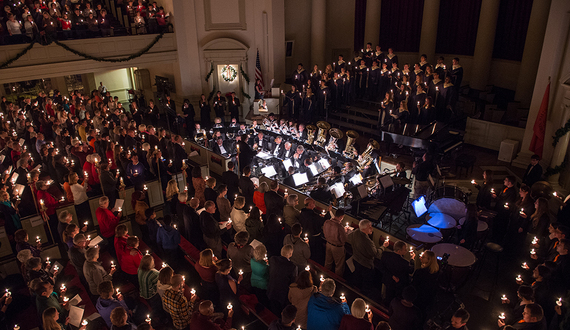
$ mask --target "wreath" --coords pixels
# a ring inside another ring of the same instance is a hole
[[[227,65],[222,69],[221,74],[222,78],[227,82],[231,82],[235,80],[237,76],[237,71],[231,65]]]

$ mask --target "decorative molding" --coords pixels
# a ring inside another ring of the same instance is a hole
[[[212,11],[211,0],[204,0],[205,31],[216,30],[246,30],[247,26],[245,12],[245,0],[238,0],[238,13],[239,23],[212,23]]]

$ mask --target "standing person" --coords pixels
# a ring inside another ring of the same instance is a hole
[[[281,248],[281,255],[271,257],[269,261],[269,278],[267,294],[271,304],[271,310],[278,315],[287,303],[288,299],[288,295],[289,285],[295,281],[298,273],[298,268],[290,259],[293,254],[293,245],[286,245]]]
[[[236,93],[232,91],[230,99],[228,101],[229,110],[231,118],[232,119],[236,118],[238,122],[239,120],[239,112],[240,102],[239,98],[236,97]]]
[[[274,214],[278,216],[278,217],[282,217],[283,213],[283,209],[285,205],[283,196],[282,198],[278,193],[279,187],[278,181],[274,180],[269,184],[270,190],[264,194],[264,200],[268,215]]]
[[[242,175],[239,180],[239,188],[241,191],[241,195],[245,197],[246,205],[253,205],[253,198],[255,190],[255,186],[253,182],[250,178],[251,173],[251,169],[249,166],[245,166],[242,171]]]
[[[109,205],[109,197],[104,196],[99,199],[99,206],[96,210],[96,215],[97,219],[100,229],[101,235],[106,239],[110,254],[115,255],[114,248],[114,241],[115,229],[119,222],[122,212],[118,211],[116,216],[112,211],[108,209]]]
[[[351,314],[347,314],[343,316],[339,329],[340,330],[373,330],[372,317],[373,315],[369,308],[367,312],[367,306],[364,300],[360,298],[356,298],[353,302],[351,306]]]
[[[171,282],[172,287],[165,291],[163,298],[164,309],[169,313],[172,318],[175,329],[188,329],[194,308],[194,305],[197,298],[195,294],[192,295],[189,303],[184,295],[184,279],[182,275],[177,274],[172,277]]]
[[[307,329],[307,322],[308,314],[307,307],[309,300],[313,294],[317,293],[318,291],[317,287],[313,285],[312,274],[308,271],[304,270],[298,275],[296,282],[291,284],[289,288],[288,298],[290,303],[297,307],[297,312],[296,323],[303,329]]]
[[[40,180],[36,182],[36,199],[39,204],[39,208],[42,212],[47,218],[47,224],[51,229],[56,244],[57,243],[61,243],[61,237],[59,236],[57,231],[58,221],[56,210],[60,203],[48,192],[49,186],[46,181]]]
[[[117,180],[120,174],[118,169],[114,175],[109,169],[108,164],[101,164],[101,176],[100,174],[102,188],[103,190],[103,194],[109,198],[110,204],[114,204],[118,196],[117,185]]]
[[[130,236],[127,240],[126,248],[125,249],[125,253],[122,258],[122,263],[121,267],[127,278],[130,282],[138,288],[139,287],[138,278],[138,269],[140,265],[143,255],[139,249],[139,240],[137,236]]]
[[[253,252],[254,248],[248,244],[249,239],[249,235],[247,231],[238,231],[234,236],[234,241],[228,245],[227,252],[227,257],[231,259],[233,263],[236,270],[234,273],[243,275],[243,279],[242,284],[246,289],[250,289],[251,285],[251,280],[252,272],[250,263],[253,256]]]
[[[187,137],[192,137],[193,135],[193,130],[195,126],[195,121],[194,119],[195,115],[195,111],[193,106],[188,99],[184,99],[183,103],[182,112],[183,110],[183,115],[178,114],[183,118],[184,118],[184,122],[186,126],[186,131]]]
[[[373,296],[368,293],[375,287],[374,282],[374,262],[376,258],[380,259],[384,250],[390,243],[386,240],[381,247],[377,248],[373,241],[371,240],[369,235],[372,235],[373,231],[372,223],[368,220],[364,219],[359,222],[359,228],[348,235],[347,240],[352,246],[353,253],[352,257],[355,270],[352,275],[354,284],[364,292],[368,296]]]
[[[380,268],[383,276],[382,281],[386,288],[386,301],[392,302],[391,301],[402,292],[403,288],[409,284],[409,276],[413,269],[413,261],[415,258],[415,253],[408,251],[406,243],[402,241],[399,241],[394,244],[393,251],[384,251],[380,260]],[[411,260],[407,261],[403,256],[408,253],[412,256]]]
[[[145,255],[142,259],[138,271],[138,279],[140,287],[140,296],[145,299],[151,308],[154,316],[162,320],[165,320],[164,312],[161,298],[157,291],[157,285],[159,276],[159,272],[155,268],[154,258],[150,255]]]
[[[287,196],[286,200],[287,204],[287,205],[284,206],[283,211],[283,215],[285,223],[290,227],[291,227],[295,226],[293,225],[299,222],[299,218],[300,212],[296,207],[298,204],[298,196],[295,194],[294,194]]]
[[[492,241],[501,244],[505,236],[508,226],[510,218],[514,209],[516,209],[515,205],[517,198],[517,192],[515,186],[516,180],[514,176],[505,176],[504,182],[504,187],[499,194],[493,193],[491,194],[496,203],[495,208],[497,213],[493,221],[492,236]]]
[[[536,155],[531,156],[531,160],[529,164],[523,177],[522,182],[530,187],[535,183],[541,180],[542,179],[542,175],[543,173],[541,165],[539,164],[540,158],[541,157],[535,154]]]
[[[99,297],[96,304],[97,311],[110,329],[112,327],[111,316],[112,312],[115,308],[120,307],[124,308],[125,310],[129,310],[125,302],[121,293],[117,293],[115,299],[113,296],[115,292],[112,282],[110,280],[106,280],[99,284],[98,289]]]
[[[100,284],[105,281],[111,281],[112,277],[116,270],[113,266],[108,274],[106,271],[98,260],[99,258],[99,247],[91,247],[86,250],[85,255],[86,260],[83,266],[83,272],[89,286],[89,290],[92,295],[95,296],[99,295],[98,290]]]
[[[216,256],[222,257],[222,247],[221,234],[231,228],[232,224],[228,221],[224,229],[220,229],[219,223],[213,216],[215,212],[216,208],[214,202],[210,201],[206,201],[204,208],[204,211],[200,215],[200,224],[202,231],[204,240],[207,246],[213,250]]]
[[[479,191],[477,195],[476,205],[480,208],[491,210],[491,203],[493,199],[491,191],[493,184],[493,170],[484,170],[483,175],[484,181],[482,186],[473,181],[472,182]]]
[[[232,211],[232,206],[230,202],[226,196],[227,196],[228,191],[228,187],[224,184],[223,184],[218,187],[217,192],[216,204],[219,211],[220,217],[221,220],[226,221],[224,220],[230,218],[230,214]]]
[[[467,326],[466,325],[469,320],[470,316],[469,312],[466,310],[462,308],[460,308],[455,312],[451,318],[451,328],[449,329],[468,330]]]
[[[171,226],[172,217],[170,215],[166,215],[163,219],[163,225],[158,228],[157,235],[157,243],[162,249],[167,257],[168,261],[172,264],[176,264],[177,257],[178,253],[178,246],[180,243],[180,235],[179,231]]]
[[[211,120],[210,116],[211,112],[211,108],[204,94],[202,94],[199,103],[200,108],[200,112],[201,126],[205,129],[209,128],[211,125]]]
[[[244,212],[245,204],[245,199],[243,196],[239,196],[235,201],[230,213],[230,215],[234,229],[238,232],[241,231],[247,231],[246,224],[246,220],[249,215]],[[221,218],[220,221],[226,221],[226,218]]]
[[[307,330],[338,330],[343,316],[350,313],[346,300],[342,300],[333,296],[336,289],[336,285],[333,279],[327,278],[321,284],[318,293],[312,295],[312,296],[309,300],[307,309],[308,313],[307,326]]]
[[[293,245],[294,249],[293,253],[290,259],[299,269],[304,269],[305,266],[308,265],[311,254],[308,239],[302,239],[301,236],[303,229],[299,223],[295,223],[291,228],[291,234],[286,235],[283,241],[283,245]]]
[[[425,316],[426,309],[432,304],[437,292],[438,285],[437,280],[439,272],[439,265],[435,253],[428,250],[422,253],[420,257],[420,268],[415,270],[412,281],[412,286],[416,287],[417,294],[417,298],[415,303]]]
[[[211,248],[207,248],[200,252],[200,257],[199,262],[194,265],[195,269],[199,275],[201,280],[200,283],[201,289],[199,293],[201,298],[211,300],[215,302],[219,302],[219,295],[216,283],[215,282],[215,274],[217,273],[218,269],[215,263],[217,260]]]
[[[258,298],[259,301],[269,307],[269,304],[266,292],[267,292],[268,279],[269,275],[269,267],[267,257],[267,251],[265,245],[260,244],[255,247],[253,251],[253,257],[250,261],[250,265],[252,273],[251,276],[251,283],[252,289]]]
[[[194,189],[195,193],[194,197],[198,199],[200,202],[200,207],[203,207],[205,202],[206,202],[205,195],[204,193],[206,188],[206,182],[202,177],[202,175],[200,167],[195,166],[192,170],[192,182]]]
[[[68,254],[71,263],[75,268],[77,272],[82,283],[85,283],[85,277],[83,272],[84,264],[86,260],[85,256],[85,252],[87,244],[87,240],[84,234],[77,234],[73,239],[73,246],[69,249]]]
[[[426,152],[422,157],[422,162],[418,163],[414,162],[412,173],[415,174],[414,193],[414,198],[418,198],[423,195],[426,195],[427,191],[429,187],[429,175],[434,171],[434,166],[430,156]]]
[[[228,165],[228,170],[222,173],[222,181],[227,187],[228,191],[227,193],[229,201],[233,204],[235,196],[239,191],[239,176],[234,172],[235,167],[235,163],[233,161],[229,161],[227,167]]]
[[[344,273],[345,253],[345,245],[347,238],[346,230],[342,223],[345,213],[343,209],[338,209],[335,214],[334,218],[325,221],[323,228],[324,237],[327,243],[326,245],[325,268],[332,269],[334,263],[334,271],[338,276],[343,277]]]
[[[72,192],[73,196],[73,200],[75,207],[76,213],[78,216],[78,222],[82,223],[86,220],[91,217],[90,207],[87,194],[89,187],[86,183],[85,179],[81,185],[78,182],[79,177],[75,172],[71,172],[68,177],[69,181],[70,188]]]
[[[402,293],[402,298],[394,298],[391,302],[389,307],[390,317],[389,321],[390,327],[394,330],[410,330],[421,329],[422,321],[420,309],[413,304],[417,296],[416,289],[412,286],[407,286]]]
[[[244,174],[244,168],[250,166],[255,155],[255,153],[249,145],[248,142],[248,135],[244,133],[241,137],[240,141],[237,142],[238,159],[240,172]]]
[[[326,220],[330,218],[330,212],[333,208],[330,204],[325,214],[319,214],[316,210],[316,204],[313,198],[307,198],[303,201],[305,206],[301,211],[299,218],[299,220],[304,230],[305,234],[307,234],[309,239],[309,245],[311,249],[311,255],[313,259],[322,264],[324,262],[325,254],[323,246],[322,228]]]
[[[227,104],[226,103],[226,98],[221,95],[221,91],[217,91],[216,96],[213,98],[212,102],[216,116],[220,118],[222,122],[222,125],[226,126],[225,125],[225,113]]]
[[[232,261],[229,259],[224,259],[217,262],[218,271],[215,275],[215,279],[220,295],[220,301],[224,304],[229,303],[233,306],[238,307],[240,303],[238,293],[239,285],[242,279],[241,274],[236,281],[230,274],[232,267]]]
[[[128,179],[132,182],[136,190],[142,191],[145,180],[145,169],[143,164],[139,162],[138,155],[134,153],[131,157],[131,162],[127,165],[126,170],[126,175]]]
[[[234,311],[232,308],[228,313],[228,315],[226,319],[222,324],[214,323],[214,304],[210,300],[205,300],[200,303],[199,308],[199,312],[193,314],[190,324],[190,330],[229,330],[231,327]]]
[[[281,319],[276,319],[269,325],[268,330],[291,330],[295,329],[294,327],[296,320],[297,308],[293,305],[287,305],[281,313]]]

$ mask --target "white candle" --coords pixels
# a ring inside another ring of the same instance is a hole
[[[191,295],[195,295],[196,293],[196,291],[193,287],[190,292],[191,292]]]
[[[505,313],[501,313],[499,316],[499,319],[503,320],[507,317],[505,317]]]
[[[516,277],[516,281],[522,281],[522,278],[520,274]]]
[[[305,271],[310,271],[310,267],[308,264],[305,268]]]
[[[228,303],[227,308],[229,310],[231,310],[233,307],[231,303]]]
[[[501,299],[502,301],[506,301],[507,299],[506,295],[502,295]]]
[[[562,298],[558,298],[558,300],[556,302],[557,306],[561,307],[562,305]]]

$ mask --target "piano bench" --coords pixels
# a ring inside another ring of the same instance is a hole
[[[472,173],[474,165],[477,159],[474,155],[468,154],[463,154],[465,153],[458,155],[455,160],[455,168],[457,177],[461,177],[462,169],[465,168],[466,174],[467,176],[469,173],[469,169]]]

